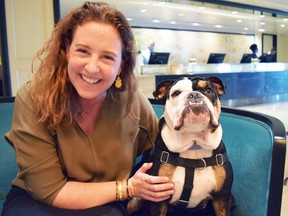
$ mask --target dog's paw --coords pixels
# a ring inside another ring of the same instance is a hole
[[[127,209],[128,215],[132,215],[131,214],[136,212],[140,210],[143,207],[144,201],[138,198],[133,198],[128,202],[127,207]]]

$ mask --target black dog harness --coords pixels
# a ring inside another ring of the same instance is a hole
[[[193,188],[194,174],[195,169],[203,169],[207,167],[216,165],[221,166],[228,161],[228,156],[224,145],[222,141],[217,149],[213,151],[213,156],[207,158],[197,159],[189,159],[180,157],[178,153],[170,152],[164,143],[159,131],[155,143],[155,148],[151,151],[150,156],[150,160],[153,161],[153,166],[149,173],[153,175],[157,175],[160,168],[161,163],[168,163],[174,166],[180,166],[185,168],[185,179],[182,193],[179,200],[177,204],[187,207],[191,193]]]

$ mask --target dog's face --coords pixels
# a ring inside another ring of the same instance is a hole
[[[222,137],[222,130],[218,120],[221,112],[221,108],[219,96],[224,93],[225,87],[220,79],[214,77],[209,79],[197,78],[192,79],[184,78],[176,81],[170,86],[170,90],[166,93],[164,113],[166,125],[163,126],[162,135],[163,139],[166,139],[168,143],[164,142],[171,151],[183,151],[192,147],[197,148],[214,149],[219,143],[214,144],[213,140],[207,140],[210,139],[216,139],[216,143]],[[169,141],[173,139],[173,143]],[[178,143],[176,148],[175,143]]]

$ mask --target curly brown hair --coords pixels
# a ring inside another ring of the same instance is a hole
[[[135,79],[134,70],[136,58],[136,49],[134,36],[128,22],[122,13],[113,7],[105,3],[99,3],[85,2],[82,6],[75,9],[68,13],[55,27],[51,37],[43,47],[37,54],[33,61],[33,66],[36,59],[40,60],[40,64],[35,73],[30,83],[31,89],[31,96],[36,105],[36,113],[38,121],[42,123],[49,129],[55,129],[60,126],[62,129],[71,127],[79,116],[81,116],[81,107],[77,101],[77,93],[70,81],[68,76],[66,50],[67,46],[71,44],[76,27],[88,21],[94,21],[113,25],[119,33],[122,41],[122,67],[121,78],[128,92],[128,101],[126,107],[126,114],[129,113],[135,90]],[[116,91],[113,84],[109,90]]]

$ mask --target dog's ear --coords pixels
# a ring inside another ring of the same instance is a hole
[[[157,99],[161,100],[165,100],[165,97],[168,91],[169,91],[171,87],[174,82],[174,80],[165,80],[161,82],[157,85],[155,92],[154,90],[153,95],[156,100]]]
[[[222,81],[222,80],[217,77],[208,77],[210,78],[206,78],[212,85],[214,87],[218,94],[220,96],[224,94],[226,90],[226,86]]]

